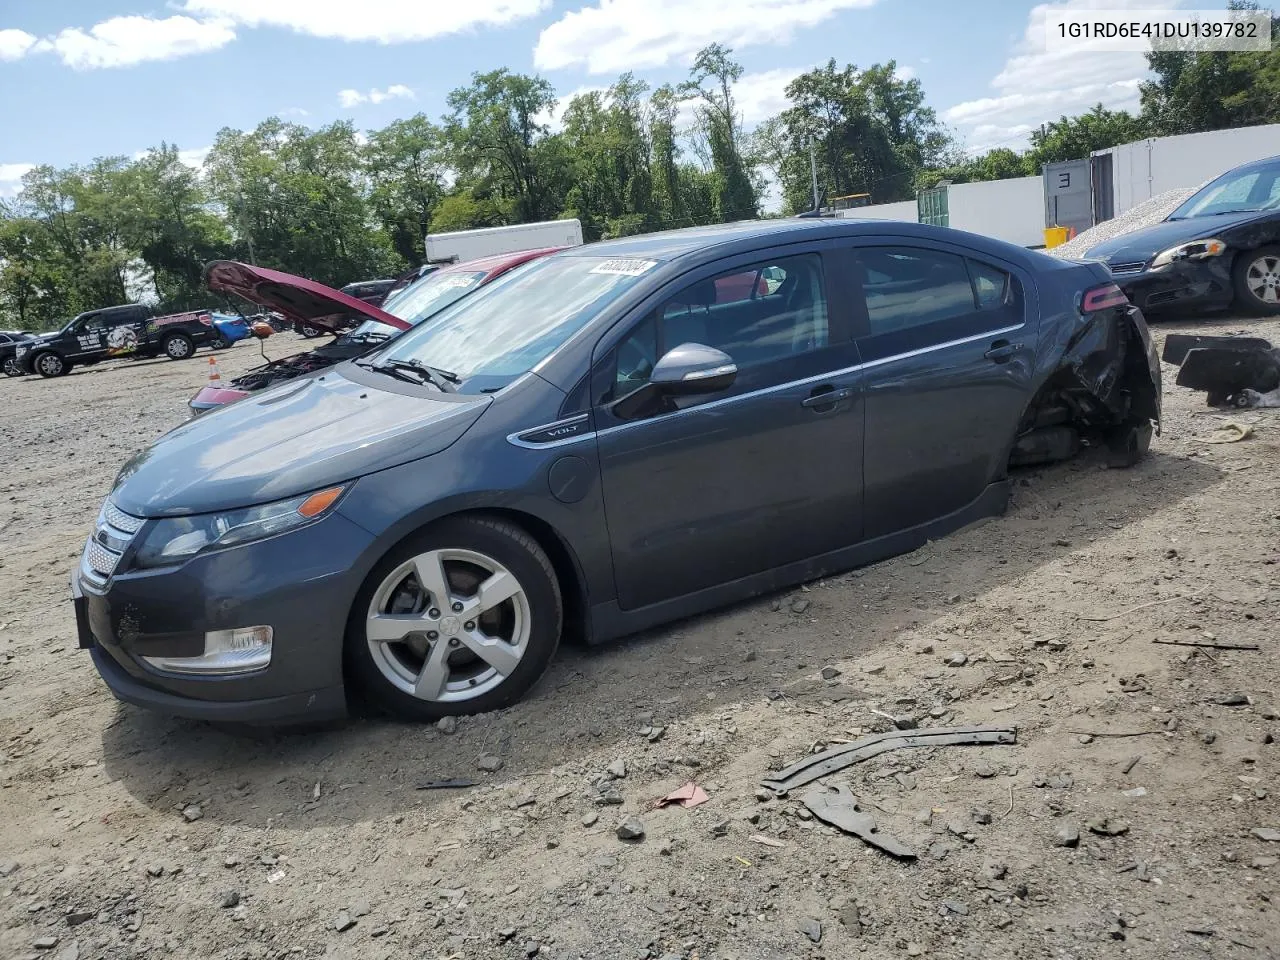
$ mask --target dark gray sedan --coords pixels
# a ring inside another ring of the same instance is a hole
[[[498,708],[520,699],[545,671],[563,634],[596,642],[909,550],[1006,506],[1011,467],[1065,458],[1090,445],[1123,466],[1144,455],[1160,414],[1159,368],[1145,323],[1099,264],[1072,263],[957,231],[905,223],[796,218],[692,229],[578,247],[512,272],[364,357],[247,397],[177,428],[130,461],[118,477],[72,578],[81,642],[120,699],[191,718],[277,723],[343,714],[349,686],[394,715],[421,720]],[[273,280],[257,293],[268,308],[299,294]]]

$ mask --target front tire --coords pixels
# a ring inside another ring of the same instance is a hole
[[[162,351],[169,360],[181,360],[190,357],[195,351],[194,343],[188,335],[180,333],[167,336],[162,344]]]
[[[305,338],[309,339],[313,339],[321,336],[324,331],[317,327],[307,324],[301,324],[298,332]]]
[[[349,674],[373,705],[405,721],[431,721],[444,716],[485,712],[514,704],[537,683],[550,664],[559,643],[563,622],[562,597],[552,564],[538,543],[525,530],[505,521],[475,516],[450,518],[430,526],[400,543],[374,568],[356,598],[347,625],[345,651]]]
[[[55,352],[47,351],[34,356],[32,363],[35,372],[44,378],[53,378],[65,375],[71,368],[70,362]]]
[[[212,350],[225,350],[231,346],[231,342],[220,334],[218,334],[210,338],[209,345]]]
[[[1264,246],[1251,251],[1243,251],[1237,255],[1232,271],[1236,305],[1251,312],[1266,315],[1280,315],[1280,247]]]

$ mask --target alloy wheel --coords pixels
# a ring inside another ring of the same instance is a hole
[[[65,362],[57,355],[48,353],[41,356],[38,361],[39,371],[46,376],[56,376],[61,373]]]
[[[1268,254],[1259,257],[1250,264],[1245,275],[1247,286],[1251,293],[1259,302],[1271,306],[1280,305],[1280,257]]]
[[[4,360],[3,371],[6,376],[13,377],[20,377],[22,372],[21,368],[16,358],[11,357]]]
[[[173,337],[165,344],[165,351],[168,356],[173,359],[182,359],[187,357],[191,351],[187,341],[180,337]]]
[[[493,558],[468,549],[439,549],[420,554],[399,565],[385,577],[372,597],[366,620],[366,639],[374,663],[385,678],[398,689],[423,701],[457,703],[474,699],[500,686],[516,669],[528,649],[532,620],[527,592],[513,573]]]

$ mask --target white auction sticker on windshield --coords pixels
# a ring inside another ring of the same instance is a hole
[[[611,259],[602,262],[591,269],[590,273],[626,276],[640,276],[657,265],[657,261],[634,259]]]
[[[475,278],[469,275],[461,275],[459,276],[448,276],[440,278],[442,286],[451,288],[456,287],[468,287],[472,285],[476,282]]]

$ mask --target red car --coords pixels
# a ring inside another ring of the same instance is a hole
[[[234,294],[263,305],[293,321],[333,332],[353,313],[365,318],[359,326],[320,348],[280,359],[247,371],[223,387],[205,386],[187,404],[195,415],[245,397],[269,386],[361,356],[401,331],[407,330],[475,290],[523,264],[556,252],[559,248],[546,248],[498,255],[444,267],[426,275],[398,293],[386,311],[330,287],[292,275],[231,261],[215,261],[206,270],[206,281],[211,291]]]

